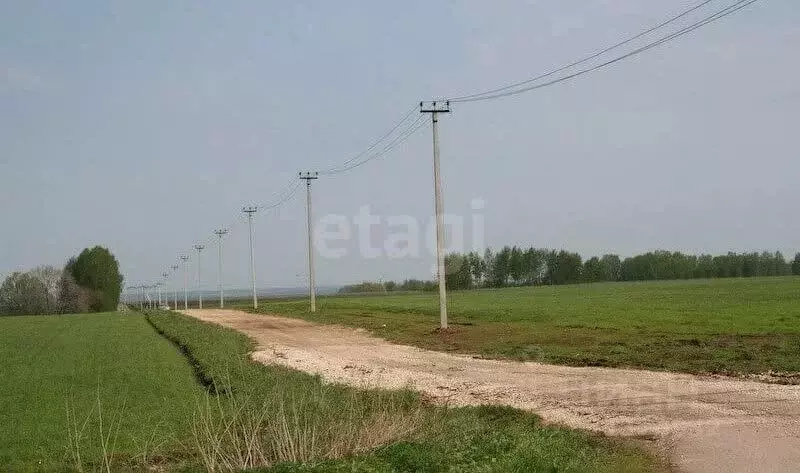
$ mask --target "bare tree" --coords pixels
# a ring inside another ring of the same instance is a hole
[[[47,291],[47,308],[44,313],[50,314],[59,312],[60,283],[62,276],[62,271],[52,266],[46,265],[40,265],[28,273],[43,283]]]
[[[0,314],[5,315],[24,315],[43,314],[47,313],[49,306],[49,296],[47,288],[44,283],[35,276],[30,273],[16,272],[7,277],[0,288]]]
[[[89,311],[90,301],[90,296],[84,288],[80,287],[68,271],[62,272],[59,282],[58,312],[63,313],[83,313]]]

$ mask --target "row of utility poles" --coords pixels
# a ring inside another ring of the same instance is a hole
[[[441,180],[438,123],[439,113],[450,113],[449,102],[437,102],[420,102],[420,112],[431,114],[433,142],[433,166],[436,224],[437,260],[437,275],[439,290],[440,316],[440,327],[444,329],[448,328],[444,261],[445,257],[444,248],[445,241],[443,215],[444,209]],[[311,187],[312,181],[319,178],[319,172],[299,172],[299,179],[306,181],[308,267],[310,308],[311,312],[316,312],[316,290],[314,265],[312,200]],[[250,266],[253,308],[258,309],[254,247],[253,219],[259,208],[255,206],[242,207],[242,212],[247,215],[249,228]],[[224,309],[223,258],[223,237],[228,233],[228,229],[217,229],[212,232],[218,237],[218,277],[219,307]],[[145,298],[151,307],[153,303],[146,289],[153,287],[158,289],[158,303],[160,307],[162,302],[160,287],[164,282],[151,286],[137,286],[130,288],[141,290],[140,307],[144,304]],[[188,308],[188,267],[189,255],[179,255],[183,265],[184,282],[183,293],[184,310]],[[197,252],[197,260],[196,271],[198,288],[201,284],[201,256],[205,246],[196,244],[194,248]],[[199,309],[203,307],[202,292],[199,292],[198,301]],[[177,289],[174,289],[174,308],[177,309]],[[178,269],[178,264],[171,266],[174,274]],[[168,273],[163,273],[164,279],[168,278]]]

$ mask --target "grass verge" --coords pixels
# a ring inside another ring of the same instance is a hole
[[[787,382],[800,381],[800,377],[790,375],[800,372],[800,278],[796,277],[590,284],[566,286],[527,287],[453,292],[448,297],[451,330],[443,333],[436,330],[438,322],[438,299],[436,294],[319,297],[317,313],[309,314],[306,301],[267,301],[258,311],[293,316],[320,323],[331,323],[366,328],[378,336],[396,342],[436,350],[475,354],[493,358],[504,358],[581,366],[634,367],[695,373],[758,374],[773,371],[791,374],[782,378]]]

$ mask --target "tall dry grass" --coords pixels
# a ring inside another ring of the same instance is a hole
[[[67,399],[66,404],[66,411],[68,448],[72,466],[77,472],[101,471],[107,473],[111,473],[115,457],[115,452],[123,417],[125,406],[124,401],[120,408],[114,410],[114,414],[109,418],[104,418],[104,411],[100,393],[98,388],[95,404],[86,413],[79,417],[74,403]],[[85,450],[99,450],[101,453],[99,466],[95,461],[87,461]]]
[[[355,392],[342,395],[324,387],[299,395],[286,396],[286,392],[278,388],[268,395],[235,395],[228,391],[218,396],[208,395],[198,404],[193,424],[194,446],[206,470],[213,472],[227,472],[285,462],[312,462],[359,454],[396,441],[412,438],[431,420],[432,414],[419,405],[411,406],[391,394],[375,393],[368,397]]]

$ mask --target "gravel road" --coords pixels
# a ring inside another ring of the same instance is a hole
[[[702,472],[800,472],[800,386],[786,386],[734,379],[638,370],[558,366],[527,362],[487,360],[392,344],[361,330],[329,325],[318,325],[295,319],[229,310],[187,310],[186,315],[239,330],[257,341],[258,347],[252,358],[266,364],[279,364],[322,376],[325,380],[359,386],[392,388],[411,387],[438,401],[455,405],[504,404],[535,412],[547,421],[619,436],[637,436],[649,439],[682,471],[689,473]]]

